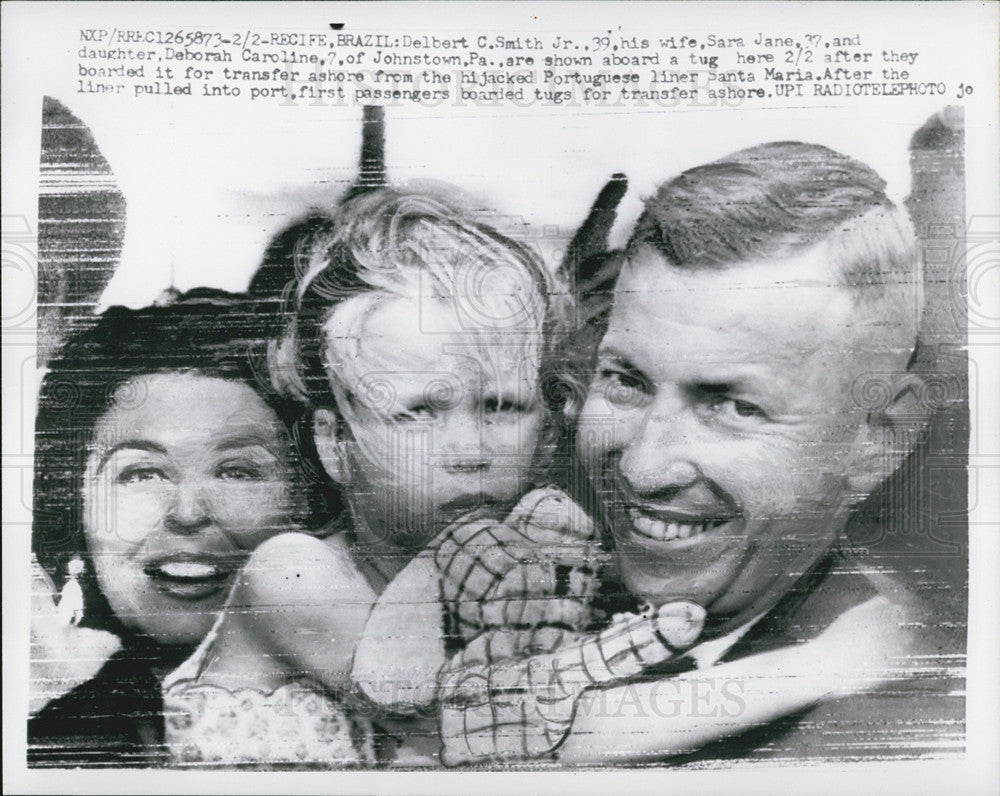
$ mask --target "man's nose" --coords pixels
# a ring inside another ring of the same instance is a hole
[[[178,486],[175,498],[168,510],[165,519],[165,526],[169,531],[179,534],[190,534],[198,531],[211,523],[211,513],[205,493],[204,486],[200,481],[186,480],[181,482]]]
[[[702,475],[695,461],[693,431],[690,418],[681,410],[664,402],[650,408],[637,432],[625,445],[619,463],[620,475],[637,494],[648,495],[655,493],[679,492],[694,485]]]

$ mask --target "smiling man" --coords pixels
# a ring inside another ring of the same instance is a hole
[[[905,212],[888,202],[880,177],[862,164],[819,146],[779,142],[742,151],[720,162],[690,170],[666,185],[650,200],[630,242],[615,291],[607,332],[599,347],[595,373],[579,419],[578,452],[600,494],[619,554],[622,578],[632,594],[656,604],[678,598],[691,599],[709,609],[709,634],[738,627],[765,612],[834,544],[852,504],[867,495],[909,451],[896,442],[900,416],[914,420],[918,382],[906,369],[914,348],[921,301],[919,262],[914,234]],[[867,395],[876,386],[886,392],[874,412]]]
[[[843,555],[837,547],[852,510],[904,461],[927,420],[920,379],[910,371],[923,300],[921,265],[911,221],[884,193],[884,182],[870,167],[825,147],[789,142],[759,145],[677,176],[649,199],[624,255],[605,334],[579,420],[577,451],[597,492],[617,550],[619,577],[627,592],[654,606],[690,599],[708,611],[702,641],[687,653],[696,674],[618,690],[618,709],[609,709],[608,693],[585,695],[560,756],[566,762],[583,763],[695,752],[714,741],[711,754],[757,756],[766,747],[781,754],[837,754],[839,732],[855,748],[881,740],[870,724],[877,715],[912,722],[914,703],[901,704],[891,683],[922,667],[921,653],[934,646],[916,630],[927,622],[926,610],[898,583]],[[811,727],[791,719],[819,702]],[[785,745],[766,744],[778,726]],[[714,684],[699,693],[697,676]]]
[[[680,174],[651,196],[626,248],[587,392],[579,409],[576,449],[596,496],[597,517],[613,538],[618,572],[608,574],[647,615],[669,604],[695,603],[707,613],[700,638],[685,652],[673,648],[639,678],[568,681],[577,649],[571,645],[518,663],[485,656],[490,693],[489,712],[460,708],[443,723],[446,753],[456,762],[553,754],[565,764],[593,764],[691,754],[753,756],[766,746],[774,726],[788,732],[805,710],[823,702],[800,739],[768,748],[789,756],[833,754],[846,741],[856,755],[859,742],[886,747],[871,721],[880,716],[908,723],[914,703],[858,703],[896,681],[921,668],[927,639],[917,637],[928,616],[912,595],[887,576],[844,556],[838,544],[853,508],[894,472],[909,453],[927,420],[920,380],[910,369],[923,302],[921,266],[912,222],[886,197],[884,181],[868,166],[822,146],[785,142],[757,146]]]

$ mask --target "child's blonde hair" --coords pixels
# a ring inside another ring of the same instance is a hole
[[[380,189],[349,198],[331,216],[314,216],[303,227],[303,235],[288,240],[295,279],[287,287],[282,300],[286,323],[284,336],[273,344],[268,356],[271,381],[280,392],[316,407],[333,408],[340,420],[352,425],[353,410],[349,390],[359,385],[366,375],[360,368],[364,323],[381,301],[391,298],[450,302],[462,327],[476,339],[481,360],[489,372],[499,375],[497,334],[503,335],[503,346],[520,345],[521,362],[531,363],[536,374],[568,314],[568,291],[559,288],[554,277],[528,247],[475,220],[443,201],[428,195]]]

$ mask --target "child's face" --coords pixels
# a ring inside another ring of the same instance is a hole
[[[460,513],[482,503],[514,501],[528,485],[530,468],[544,417],[536,395],[539,331],[526,320],[522,328],[512,328],[508,318],[501,329],[488,323],[471,324],[444,301],[391,298],[380,301],[364,320],[357,351],[342,380],[348,406],[343,408],[349,430],[344,444],[341,477],[361,532],[411,552],[421,548]]]

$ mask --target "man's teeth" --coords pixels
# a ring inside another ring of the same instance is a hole
[[[173,562],[165,562],[159,565],[158,569],[168,577],[197,579],[200,578],[209,578],[218,574],[218,569],[214,566],[200,562],[190,561],[175,561]]]
[[[686,539],[703,533],[723,523],[725,521],[715,520],[701,523],[689,524],[670,522],[648,516],[637,509],[633,508],[629,512],[634,527],[637,532],[643,535],[659,541],[668,541],[676,539]]]

